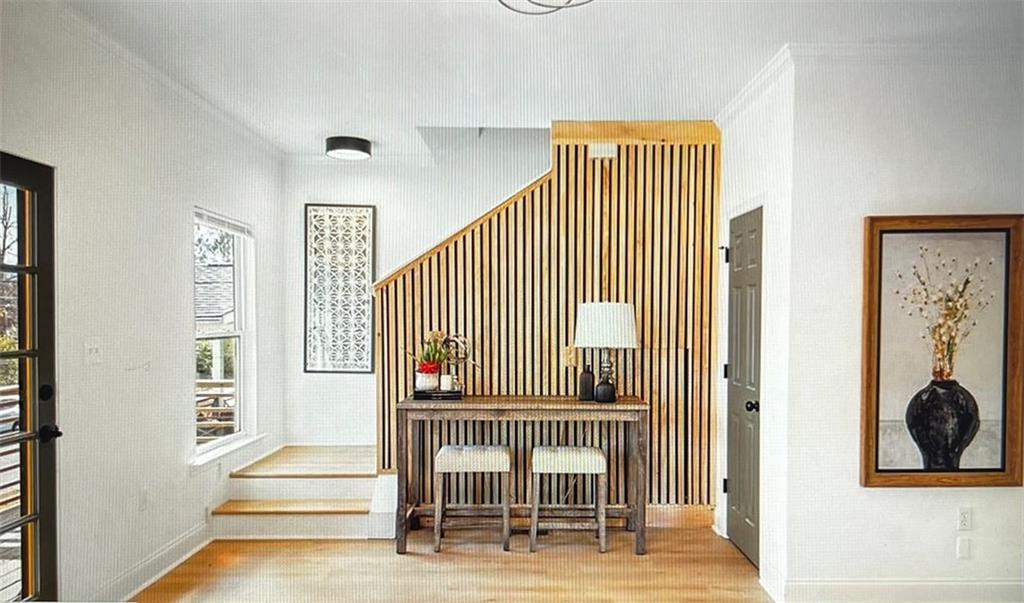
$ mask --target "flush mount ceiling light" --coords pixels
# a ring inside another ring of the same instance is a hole
[[[334,136],[326,139],[326,155],[335,159],[351,161],[367,159],[371,157],[372,143],[364,138],[341,136]]]
[[[498,0],[503,6],[512,11],[520,14],[529,15],[541,15],[550,14],[563,9],[579,7],[590,3],[594,0]]]

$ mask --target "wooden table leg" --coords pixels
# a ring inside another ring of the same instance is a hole
[[[636,527],[637,503],[636,490],[637,477],[636,472],[636,464],[635,460],[638,455],[636,447],[637,439],[638,421],[636,422],[628,422],[624,424],[626,435],[626,468],[627,472],[626,493],[626,500],[628,512],[626,526],[627,531],[635,533]]]
[[[410,507],[416,507],[421,503],[422,480],[428,479],[423,474],[424,465],[422,461],[422,436],[425,424],[419,421],[412,421],[409,425],[409,436],[412,462],[409,468],[409,496],[408,500]],[[416,530],[420,529],[420,522],[418,517],[414,516],[409,519],[407,529]]]
[[[397,477],[397,491],[396,528],[395,533],[397,554],[406,554],[407,518],[408,486],[408,448],[407,444],[408,430],[406,412],[398,409],[396,419],[396,445],[395,454]]]
[[[636,490],[636,499],[637,503],[636,514],[635,552],[638,556],[646,553],[646,507],[648,496],[648,486],[647,479],[649,426],[647,413],[642,413],[637,431],[638,435],[637,439],[636,472],[637,477]]]

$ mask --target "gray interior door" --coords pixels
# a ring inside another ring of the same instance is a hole
[[[730,221],[729,302],[728,435],[727,468],[728,490],[727,530],[729,538],[756,566],[759,562],[759,447],[761,303],[762,210],[759,208]]]

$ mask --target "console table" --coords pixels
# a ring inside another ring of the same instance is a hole
[[[608,510],[608,517],[625,517],[635,536],[635,553],[640,556],[646,552],[647,461],[649,436],[648,403],[634,397],[623,397],[612,403],[584,402],[568,397],[514,396],[468,396],[460,400],[420,400],[408,398],[397,403],[396,456],[398,495],[396,515],[396,553],[405,554],[407,533],[413,520],[430,512],[412,493],[418,492],[416,480],[424,478],[415,471],[410,472],[410,456],[414,467],[422,467],[419,457],[422,449],[418,429],[413,428],[413,422],[466,420],[479,421],[596,421],[624,423],[627,430],[627,460],[631,469],[628,473],[627,497],[628,503],[625,508]],[[551,516],[572,516],[570,509],[560,510],[556,508],[546,511]]]

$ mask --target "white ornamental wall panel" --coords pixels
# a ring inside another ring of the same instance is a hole
[[[306,206],[305,372],[373,372],[373,334],[372,289],[375,259],[374,254],[375,218],[373,206],[318,205],[310,204]]]

